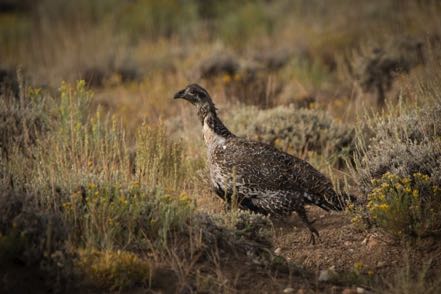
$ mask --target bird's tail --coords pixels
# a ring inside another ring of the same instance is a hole
[[[337,211],[341,211],[345,209],[348,205],[357,201],[357,198],[353,195],[347,193],[337,194],[334,190],[326,192],[325,195],[305,194],[305,202],[309,204],[314,204],[327,211],[332,210]]]

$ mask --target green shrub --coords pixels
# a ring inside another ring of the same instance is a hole
[[[118,188],[110,185],[98,187],[91,183],[81,191],[73,192],[63,206],[63,213],[71,229],[71,239],[77,243],[92,247],[105,248],[119,248],[134,249],[152,246],[162,247],[166,246],[171,232],[184,230],[193,211],[193,204],[188,197],[184,194],[179,197],[165,193],[161,190],[151,191],[142,188],[139,183],[134,182],[126,188]]]
[[[70,256],[66,246],[67,234],[67,228],[59,215],[48,213],[39,209],[36,195],[13,191],[9,188],[2,186],[4,189],[0,194],[0,277],[5,281],[9,279],[5,273],[18,267],[23,273],[29,270],[35,275],[42,277],[39,284],[41,286],[47,283],[55,291],[62,291],[65,287],[65,278],[69,276],[70,264],[66,257]],[[0,284],[0,291],[10,292],[14,288],[16,284],[22,283],[23,277],[19,275],[9,280],[8,283]]]
[[[435,271],[432,270],[435,266],[431,260],[420,260],[411,262],[410,257],[405,255],[404,258],[405,265],[395,270],[391,278],[381,283],[376,287],[374,287],[374,291],[381,293],[392,294],[412,293],[419,294],[434,294],[438,293],[441,286],[441,277],[439,271],[435,270]]]
[[[311,60],[307,58],[302,57],[298,57],[291,60],[291,61],[287,66],[287,71],[289,74],[291,76],[309,91],[313,93],[318,89],[325,89],[333,82],[332,77],[330,71],[322,61],[316,60]]]
[[[243,68],[235,74],[231,76],[227,74],[222,76],[221,82],[224,89],[225,97],[232,102],[238,102],[247,105],[252,105],[263,108],[273,107],[276,102],[274,98],[282,91],[282,83],[277,81],[271,81],[268,77],[268,73],[261,69],[253,68]]]
[[[397,40],[389,41],[384,48],[375,48],[369,55],[362,57],[354,58],[353,65],[351,65],[351,71],[361,87],[366,92],[376,93],[377,99],[377,105],[381,107],[385,104],[386,93],[391,89],[394,81],[399,74],[408,73],[414,67],[420,64],[424,63],[423,47],[423,43],[417,40],[411,39],[399,39]]]
[[[253,107],[247,107],[236,110],[229,121],[232,128],[239,136],[248,136],[252,139],[267,142],[284,151],[300,156],[302,156],[309,151],[322,155],[332,164],[338,164],[353,152],[353,131],[350,127],[346,127],[335,122],[329,115],[322,111],[309,109],[297,109],[293,107],[288,107],[280,106],[275,108],[266,110],[259,110]]]
[[[431,184],[429,176],[420,173],[416,173],[409,177],[402,178],[394,174],[388,172],[382,176],[380,180],[373,180],[374,189],[368,195],[368,200],[367,209],[373,223],[374,223],[389,233],[397,237],[412,236],[424,236],[427,234],[439,233],[441,229],[441,223],[439,220],[441,216],[441,203],[439,200],[441,196],[441,187]]]
[[[272,21],[263,1],[256,1],[254,2],[248,2],[237,5],[237,4],[230,5],[225,5],[225,11],[217,21],[216,32],[226,43],[233,44],[240,47],[247,43],[245,41],[257,36],[261,36],[271,31],[272,25]]]
[[[355,167],[351,169],[356,183],[363,194],[368,205],[365,212],[368,219],[396,237],[422,237],[440,233],[441,225],[439,221],[441,206],[439,189],[441,185],[441,126],[439,118],[441,114],[441,105],[438,99],[426,99],[431,97],[424,94],[425,99],[423,106],[410,107],[406,108],[402,107],[388,115],[366,120],[357,147]]]
[[[75,264],[81,275],[83,275],[88,284],[103,290],[118,291],[125,290],[138,284],[141,285],[146,285],[149,279],[151,268],[150,264],[131,252],[123,251],[112,251],[80,250]]]
[[[355,177],[362,192],[366,195],[373,189],[372,180],[381,178],[385,173],[390,172],[401,177],[411,177],[415,173],[421,173],[429,176],[433,185],[441,186],[441,142],[439,138],[441,134],[441,124],[439,118],[441,114],[441,105],[438,101],[422,107],[416,107],[412,109],[403,110],[399,113],[367,120],[359,137],[360,141],[357,144],[357,163]]]
[[[47,131],[50,127],[50,107],[52,103],[51,99],[47,97],[43,97],[40,89],[31,89],[20,102],[18,97],[5,93],[0,93],[0,157],[8,158],[15,148],[24,154],[29,155],[27,148],[35,143],[39,135]]]
[[[183,155],[181,144],[171,141],[165,134],[163,127],[152,128],[145,125],[140,127],[136,140],[137,149],[135,163],[131,158],[128,141],[122,126],[115,118],[102,116],[99,110],[95,115],[90,110],[90,104],[93,94],[85,88],[84,82],[79,82],[75,87],[65,84],[60,88],[60,101],[57,113],[57,120],[50,132],[38,139],[36,145],[31,149],[33,160],[24,157],[17,153],[8,163],[8,171],[17,186],[35,193],[41,210],[61,215],[71,232],[69,237],[71,242],[101,248],[115,248],[152,244],[160,246],[166,245],[169,234],[176,229],[183,229],[193,210],[193,204],[183,192],[184,184],[184,174],[188,171]]]
[[[119,25],[119,29],[129,33],[136,37],[142,36],[152,38],[169,37],[181,34],[191,34],[192,28],[197,20],[196,7],[192,1],[188,1],[185,5],[176,0],[167,0],[159,2],[150,0],[141,0],[126,4],[121,14],[117,15],[116,20]]]
[[[222,253],[227,255],[232,252],[246,254],[258,263],[267,264],[272,256],[270,252],[272,245],[271,239],[272,233],[272,224],[269,217],[247,211],[235,210],[237,211],[231,211],[226,214],[217,214],[213,215],[199,214],[195,216],[193,225],[200,229],[203,246],[207,254],[212,254],[212,250],[221,250]]]

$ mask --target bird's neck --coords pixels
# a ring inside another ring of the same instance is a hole
[[[224,141],[229,138],[235,137],[235,135],[228,130],[228,129],[219,118],[214,107],[210,108],[202,108],[198,109],[198,115],[201,121],[203,128],[204,139],[207,145],[218,144],[223,144]]]

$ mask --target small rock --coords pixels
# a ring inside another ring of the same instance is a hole
[[[368,292],[363,288],[359,287],[358,287],[356,289],[356,293],[361,294]]]
[[[367,245],[369,249],[371,249],[377,247],[379,243],[375,238],[370,238],[368,241]]]
[[[368,241],[368,238],[365,238],[361,243],[362,245],[366,245]]]
[[[328,270],[322,270],[321,272],[320,270],[319,279],[317,279],[321,282],[325,282],[329,280],[330,279],[330,275]]]
[[[289,287],[287,289],[286,287],[283,291],[283,293],[293,293],[295,290],[293,288]]]
[[[318,217],[323,218],[325,217],[325,214],[323,214]]]
[[[349,251],[350,252],[352,252],[350,253],[354,252],[354,249],[350,248]]]
[[[346,246],[350,246],[351,244],[351,242],[347,241],[345,241],[344,244]]]
[[[279,248],[275,249],[275,252],[274,250],[275,255],[280,255],[282,250],[281,250],[280,246]]]
[[[324,282],[328,281],[335,275],[335,271],[332,269],[326,269],[328,270],[324,270],[320,271],[319,278],[318,277],[319,282]]]
[[[381,268],[385,266],[386,264],[386,262],[382,261],[378,261],[376,266],[377,268]]]

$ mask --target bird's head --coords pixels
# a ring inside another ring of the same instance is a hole
[[[205,89],[197,84],[190,84],[183,89],[177,92],[174,96],[175,99],[181,98],[186,100],[196,106],[204,104],[208,104],[212,103],[211,97]]]
[[[182,98],[188,101],[197,107],[199,116],[204,116],[210,112],[212,113],[216,113],[216,109],[208,92],[202,87],[197,84],[190,84],[183,89],[179,91],[174,95],[174,99]]]

